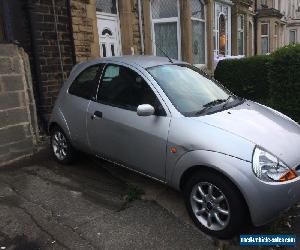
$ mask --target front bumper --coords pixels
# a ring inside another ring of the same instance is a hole
[[[242,192],[244,195],[248,205],[253,224],[256,226],[260,226],[266,224],[271,221],[277,218],[280,214],[288,209],[300,201],[300,176],[290,181],[278,183],[269,183],[263,182],[257,178],[254,174],[250,175],[247,173],[249,180],[248,184],[245,190],[241,184]]]

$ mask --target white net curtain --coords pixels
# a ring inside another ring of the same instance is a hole
[[[178,0],[151,0],[151,8],[153,27],[154,35],[153,33],[154,45],[156,55],[160,56],[164,56],[163,51],[170,57],[176,59],[180,59],[180,43],[181,39],[180,24],[179,15],[180,17],[180,11],[179,4]],[[205,64],[205,14],[204,3],[200,0],[189,0],[191,4],[192,34],[192,44],[193,64]]]
[[[175,59],[179,59],[179,51],[178,46],[179,36],[178,32],[179,26],[179,6],[177,0],[167,0],[163,1],[157,0],[151,0],[151,7],[152,17],[154,29],[154,36],[156,55],[160,56],[164,56],[163,51],[171,58]]]
[[[192,46],[193,64],[205,64],[205,16],[204,5],[202,1],[198,0],[190,0],[191,2],[191,8],[192,14],[191,12],[192,20]]]

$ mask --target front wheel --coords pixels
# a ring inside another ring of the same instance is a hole
[[[63,164],[67,164],[71,163],[74,157],[74,149],[73,149],[71,144],[63,131],[58,127],[54,127],[50,132],[50,141],[52,153],[56,161]]]
[[[244,201],[241,195],[233,184],[226,178],[216,173],[206,171],[204,172],[199,172],[191,177],[187,182],[184,188],[184,194],[186,206],[189,213],[194,222],[199,229],[209,235],[223,239],[231,238],[238,233],[246,223],[246,209]]]

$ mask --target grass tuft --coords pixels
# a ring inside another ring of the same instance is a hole
[[[144,190],[137,186],[132,184],[129,184],[127,188],[126,194],[125,195],[125,199],[127,202],[131,202],[136,200],[140,200],[142,195],[145,193]]]

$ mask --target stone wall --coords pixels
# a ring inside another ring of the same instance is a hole
[[[33,95],[31,77],[28,57],[23,50],[12,44],[0,44],[0,166],[21,158],[25,156],[33,154],[35,147],[37,144],[37,122],[35,106]]]
[[[72,23],[74,43],[75,45],[76,62],[80,62],[99,57],[100,56],[99,45],[99,40],[97,27],[96,8],[96,0],[71,0],[71,7]]]
[[[136,55],[140,55],[142,54],[141,41],[140,28],[139,21],[138,2],[139,1],[135,0],[133,1],[132,12],[132,17],[133,35],[133,42],[134,52]],[[143,17],[143,12],[142,14],[142,19]],[[142,5],[141,8],[142,10]],[[143,22],[142,23],[143,25]],[[144,28],[143,29],[144,31]]]

